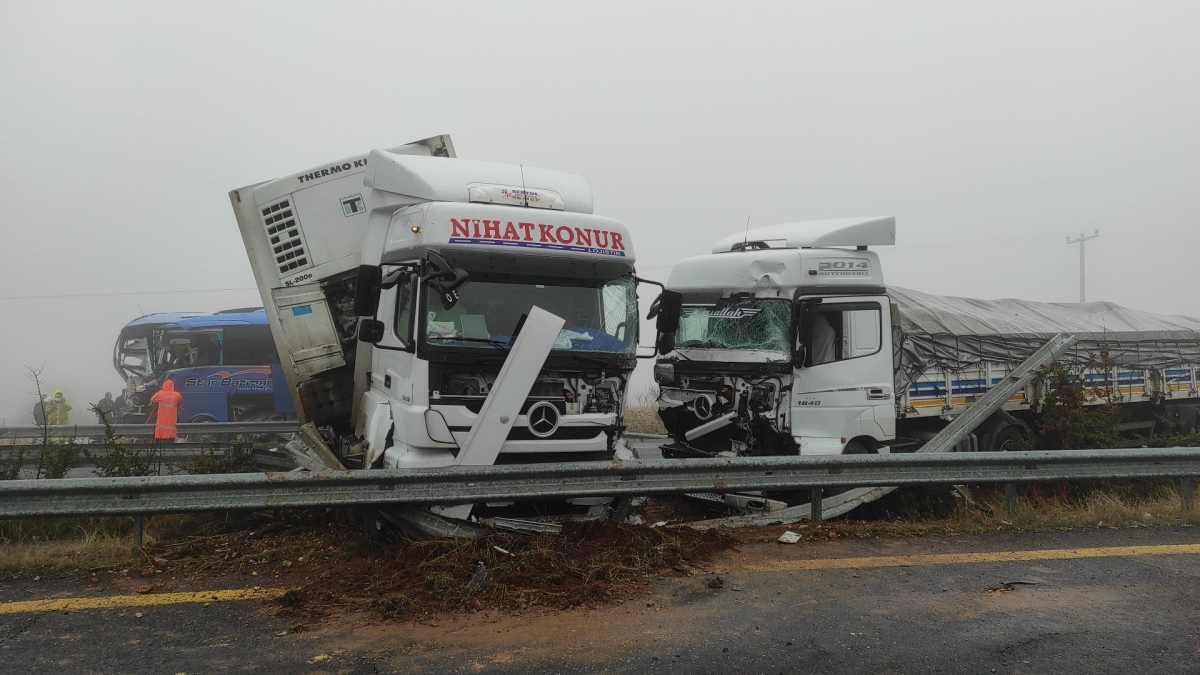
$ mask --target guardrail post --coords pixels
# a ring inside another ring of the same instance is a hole
[[[133,544],[132,548],[135,553],[140,553],[142,548],[143,538],[143,514],[134,515],[133,536]]]
[[[1004,486],[1004,497],[1005,507],[1007,514],[1012,515],[1016,509],[1017,487],[1016,483],[1006,483]]]
[[[1184,477],[1179,479],[1179,485],[1183,512],[1187,513],[1192,511],[1194,507],[1195,483],[1194,477]]]
[[[823,490],[821,487],[815,487],[811,489],[810,506],[810,516],[811,522],[822,522],[822,512]]]

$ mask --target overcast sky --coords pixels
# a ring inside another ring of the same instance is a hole
[[[1088,244],[1088,297],[1155,312],[1200,315],[1200,3],[1003,2],[997,3],[594,3],[363,4],[349,2],[61,3],[5,1],[0,10],[0,418],[27,425],[33,401],[22,367],[45,365],[49,385],[64,388],[78,410],[122,383],[110,364],[114,340],[125,322],[150,311],[209,310],[260,304],[226,192],[345,156],[442,133],[451,133],[459,156],[578,172],[591,183],[597,213],[622,219],[631,229],[643,275],[661,278],[678,258],[707,252],[715,240],[745,226],[840,216],[895,214],[899,246],[881,253],[888,283],[934,293],[1071,302],[1078,298],[1078,246],[1066,246],[1066,236],[1100,229],[1100,238]]]

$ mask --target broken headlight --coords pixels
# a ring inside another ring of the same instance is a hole
[[[654,377],[656,382],[661,385],[668,385],[675,382],[674,364],[670,363],[657,363],[654,368]]]

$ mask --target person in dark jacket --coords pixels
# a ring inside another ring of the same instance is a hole
[[[112,421],[112,415],[116,405],[111,392],[106,392],[105,397],[96,403],[96,407],[101,413],[97,415],[98,421],[102,423],[104,420]]]
[[[42,426],[46,424],[46,414],[49,401],[48,397],[43,397],[37,402],[33,408],[33,416],[36,426]]]

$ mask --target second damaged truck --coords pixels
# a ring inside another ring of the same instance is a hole
[[[635,363],[638,325],[633,246],[622,222],[593,214],[591,190],[580,176],[523,166],[457,159],[448,135],[350,158],[269,182],[234,190],[230,195],[301,421],[314,423],[345,467],[432,467],[453,465],[610,459],[621,449],[626,383]],[[574,506],[596,513],[608,499],[575,499]],[[442,511],[463,518],[471,511],[470,505]]]
[[[937,296],[885,285],[878,255],[868,247],[895,244],[894,217],[836,219],[766,226],[719,240],[710,254],[682,259],[671,269],[660,312],[656,381],[660,384],[659,413],[672,439],[662,450],[667,457],[860,454],[917,450],[1059,333],[1074,337],[1076,343],[1058,360],[1087,382],[1083,405],[1112,405],[1119,419],[1118,428],[1131,446],[1142,443],[1164,423],[1185,432],[1195,428],[1200,417],[1197,366],[1200,361],[1200,319],[1137,312],[1110,303],[1066,304]],[[962,450],[997,451],[1017,448],[1038,425],[1045,406],[1046,384],[1034,380],[978,426],[958,447]]]

